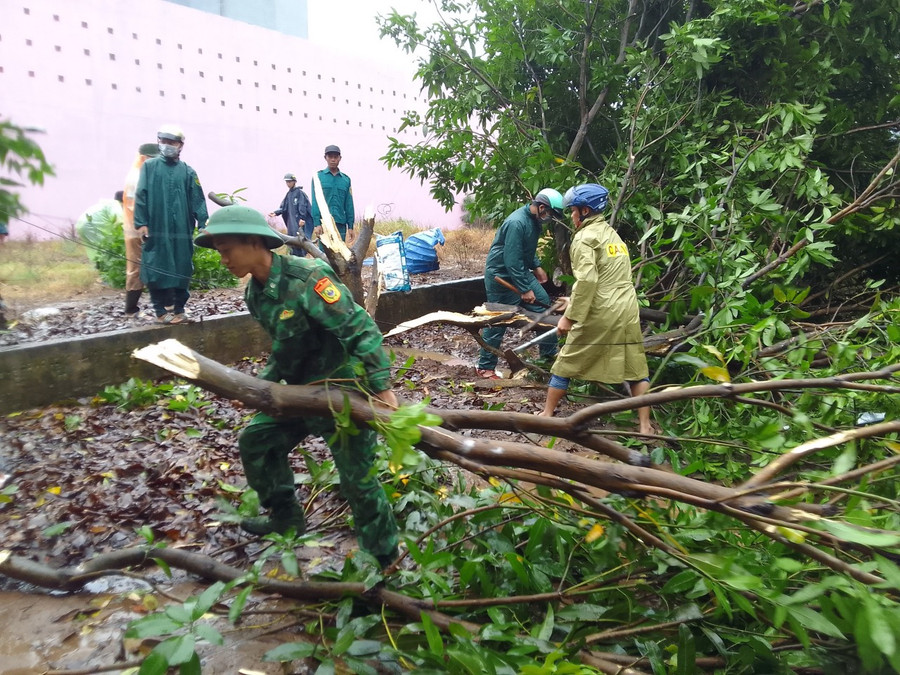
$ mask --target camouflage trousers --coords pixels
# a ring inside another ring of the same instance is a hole
[[[259,412],[239,436],[239,450],[248,483],[258,493],[262,506],[276,511],[288,507],[296,501],[293,473],[288,460],[289,453],[310,434],[330,439],[335,431],[332,419],[320,417],[277,419]],[[375,431],[362,427],[356,435],[340,437],[328,443],[340,478],[341,492],[351,506],[360,547],[378,558],[396,556],[398,541],[398,529],[389,503],[381,485],[373,473]]]

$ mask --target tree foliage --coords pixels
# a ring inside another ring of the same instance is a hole
[[[25,208],[19,197],[11,188],[23,187],[22,179],[31,184],[42,185],[45,177],[53,175],[53,169],[46,159],[40,147],[30,136],[40,130],[20,127],[9,120],[0,120],[0,171],[4,174],[0,176],[0,219],[8,221],[24,212]]]
[[[895,174],[900,126],[900,4],[897,0],[815,1],[790,6],[773,0],[606,0],[598,2],[481,0],[471,3],[440,1],[441,22],[419,27],[414,17],[393,14],[382,20],[382,32],[408,51],[420,53],[418,76],[431,101],[425,113],[408,112],[404,124],[422,128],[424,141],[411,145],[392,138],[385,161],[431,183],[434,196],[449,207],[460,193],[472,194],[471,212],[498,220],[542,186],[566,187],[594,179],[612,189],[610,220],[640,253],[639,280],[648,301],[683,312],[718,308],[742,295],[747,279],[777,261],[759,285],[824,283],[834,265],[873,267],[874,278],[897,272],[883,259],[873,261],[873,249],[897,255],[898,185]]]

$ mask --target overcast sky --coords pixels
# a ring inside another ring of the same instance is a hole
[[[308,34],[311,42],[338,47],[352,53],[399,65],[411,63],[411,57],[405,53],[389,38],[382,40],[378,37],[379,30],[375,20],[377,14],[388,15],[393,7],[402,14],[416,13],[420,21],[433,22],[437,16],[430,0],[308,0]]]

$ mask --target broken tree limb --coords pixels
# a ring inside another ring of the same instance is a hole
[[[848,564],[816,547],[835,548],[845,543],[838,535],[815,527],[822,518],[820,504],[781,505],[766,493],[779,486],[754,485],[733,488],[679,475],[663,467],[635,465],[647,462],[645,457],[609,439],[590,433],[586,426],[601,413],[643,406],[650,402],[697,398],[702,391],[707,396],[733,395],[737,391],[773,391],[774,381],[745,384],[681,387],[620,401],[598,404],[567,418],[547,418],[519,413],[425,409],[441,419],[441,427],[419,426],[420,440],[414,445],[426,454],[470,468],[477,466],[480,475],[510,477],[510,470],[520,470],[570,484],[569,494],[576,495],[597,489],[629,496],[670,500],[725,514],[779,541],[782,537],[778,528],[798,529],[806,538],[807,555],[841,573],[847,573]],[[290,386],[260,380],[223,366],[171,340],[136,351],[135,356],[167,368],[222,396],[240,400],[273,416],[330,415],[336,410],[346,411],[357,425],[389,418],[391,411],[373,403],[359,392],[333,384]],[[625,463],[606,462],[532,444],[483,439],[455,432],[461,428],[499,429],[567,438],[597,449]],[[853,388],[859,380],[889,378],[900,369],[900,363],[873,373],[855,373],[819,380],[790,380],[778,382],[782,389],[827,388],[842,387]],[[865,583],[878,583],[873,575],[854,572],[854,577]],[[876,430],[884,432],[900,430],[900,421]],[[762,475],[767,481],[773,471]]]

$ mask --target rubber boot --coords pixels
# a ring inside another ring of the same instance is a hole
[[[134,290],[132,291],[126,291],[125,302],[125,315],[136,315],[140,308],[138,302],[143,290]]]
[[[286,506],[273,508],[268,517],[262,516],[242,519],[239,524],[242,529],[251,534],[262,536],[273,533],[283,534],[292,528],[298,536],[305,532],[305,520],[302,508],[294,502]]]

